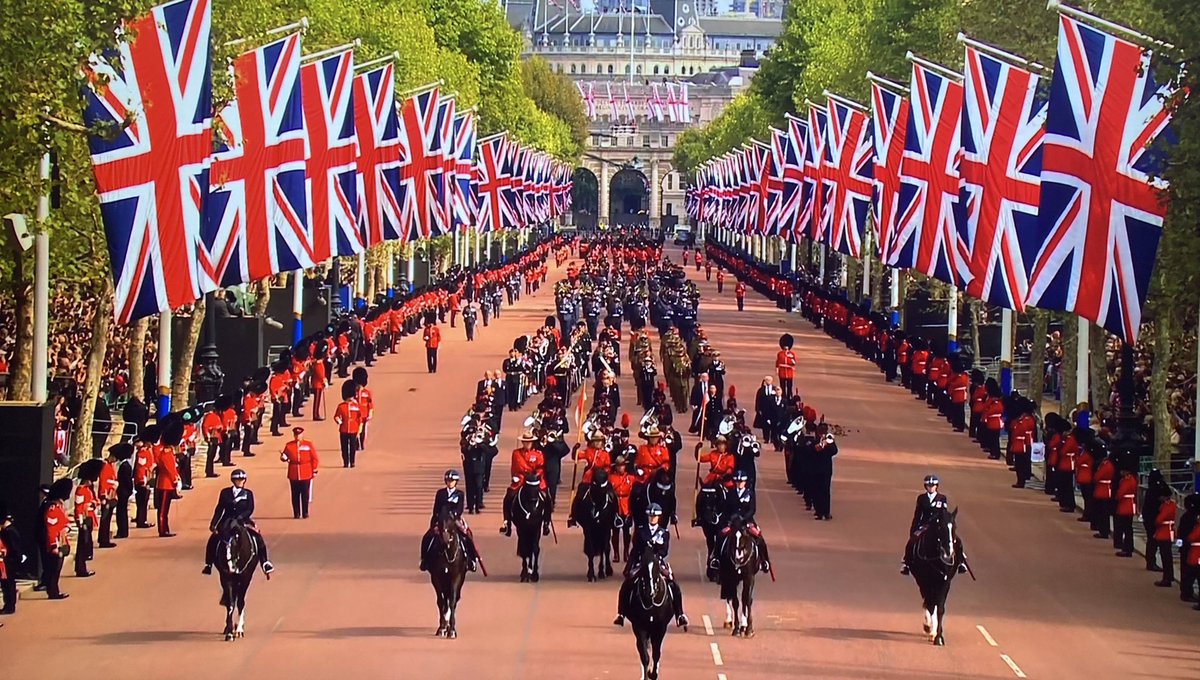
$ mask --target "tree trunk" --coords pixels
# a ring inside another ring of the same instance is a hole
[[[32,281],[26,274],[26,265],[30,258],[22,253],[14,253],[14,259],[11,286],[11,292],[15,306],[16,344],[11,358],[8,399],[19,401],[29,401],[32,396],[33,309],[33,294]],[[44,362],[49,357],[41,357]]]
[[[95,407],[103,374],[104,362],[107,353],[109,332],[112,321],[114,292],[109,277],[104,277],[104,282],[97,300],[91,331],[92,340],[87,357],[86,374],[82,392],[80,411],[72,436],[69,454],[69,465],[76,465],[92,457],[94,415]]]
[[[187,408],[190,404],[189,395],[198,342],[204,322],[206,307],[206,298],[202,297],[195,304],[192,314],[187,323],[185,336],[181,346],[177,337],[172,340],[179,348],[175,357],[172,374],[171,407],[174,412]],[[172,360],[172,357],[159,357],[164,361]]]
[[[1028,392],[1026,396],[1034,401],[1040,410],[1043,401],[1044,383],[1045,344],[1049,326],[1049,313],[1043,310],[1035,308],[1029,308],[1027,314],[1033,324],[1033,342],[1029,365]]]
[[[1078,322],[1076,316],[1069,314],[1064,314],[1065,322],[1063,326],[1062,337],[1063,354],[1059,412],[1061,416],[1068,417],[1078,402],[1075,392],[1078,367],[1077,356],[1078,334]]]
[[[1176,316],[1171,309],[1163,309],[1155,318],[1153,326],[1154,332],[1154,352],[1152,368],[1149,378],[1149,396],[1154,428],[1154,458],[1160,470],[1168,469],[1171,457],[1175,449],[1175,445],[1171,440],[1173,428],[1168,386],[1174,352]]]
[[[149,326],[149,317],[143,317],[134,322],[130,330],[129,349],[128,353],[130,392],[131,396],[146,404],[144,381],[145,368],[144,355],[145,341]]]
[[[1089,335],[1090,375],[1090,389],[1093,414],[1106,413],[1110,407],[1111,387],[1107,361],[1106,342],[1109,336],[1108,332],[1100,326],[1092,324]]]

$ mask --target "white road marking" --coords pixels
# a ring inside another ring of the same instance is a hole
[[[706,614],[702,615],[702,619],[704,626],[705,632],[707,636],[714,636],[714,630],[712,624],[711,618]]]
[[[1000,657],[1009,667],[1013,672],[1017,678],[1026,678],[1027,676],[1011,658],[1006,654],[1001,654]]]
[[[717,666],[723,666],[723,660],[717,643],[713,642],[714,643],[710,643],[710,647],[714,663]],[[1019,677],[1024,677],[1023,675]]]
[[[998,647],[998,645],[994,639],[989,633],[983,625],[977,625],[976,628],[981,634],[989,645],[993,647]]]
[[[726,675],[723,673],[718,673],[717,676],[718,680],[728,680]]]
[[[283,621],[284,616],[281,616],[276,622],[272,628],[272,632],[274,632],[278,631],[278,630],[281,625]]]

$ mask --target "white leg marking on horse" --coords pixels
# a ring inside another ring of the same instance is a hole
[[[726,619],[726,623],[732,623],[734,619],[733,620],[734,611],[731,603],[728,600],[725,602],[727,614]]]
[[[711,619],[707,614],[703,614],[702,619],[706,635],[711,637],[714,636],[714,631]]]
[[[924,624],[926,628],[931,628],[931,615],[929,610],[923,608],[922,611],[924,619]]]
[[[744,607],[740,611],[739,615],[740,625],[745,628],[748,624],[748,618],[747,613]]]
[[[935,638],[939,632],[938,607],[936,606],[932,609],[931,618],[931,633],[930,631],[931,638]]]
[[[712,642],[714,643],[710,643],[710,648],[714,663],[717,666],[723,666],[723,661],[717,642]]]
[[[240,634],[244,633],[245,621],[245,614],[244,610],[239,612],[239,618],[237,626],[237,632]]]
[[[1006,654],[1001,654],[1000,657],[1009,667],[1017,678],[1026,678],[1027,676],[1011,658]]]
[[[984,638],[987,643],[992,647],[997,647],[998,645],[994,639],[986,629],[981,625],[977,625],[976,628],[981,634]]]

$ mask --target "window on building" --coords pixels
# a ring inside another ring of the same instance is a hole
[[[642,144],[644,148],[650,148],[651,144],[651,136],[647,134],[648,135],[643,135],[643,144]]]
[[[656,64],[653,68],[653,74],[655,75],[659,75],[660,73],[660,66]]]
[[[665,65],[664,68],[663,73],[666,75],[670,75],[671,69],[670,65]]]
[[[668,173],[666,177],[666,190],[674,190],[674,178],[672,173]]]
[[[631,74],[630,73],[630,69],[629,65],[626,64],[624,67],[624,73],[627,75]]]
[[[575,74],[577,73],[577,69],[575,64],[571,64],[570,67],[570,72],[571,74]]]
[[[612,64],[609,64],[607,68],[607,73],[610,75],[614,73],[614,68]]]
[[[673,203],[668,202],[664,204],[664,215],[673,215]]]
[[[634,135],[630,135],[626,137],[626,146],[629,147],[633,147],[634,145]]]
[[[660,143],[662,147],[670,147],[670,136],[665,134],[661,136]]]
[[[643,66],[639,63],[636,67],[636,74],[640,75],[641,74],[643,73]]]

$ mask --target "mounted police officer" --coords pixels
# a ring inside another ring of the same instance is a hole
[[[211,533],[206,546],[205,565],[202,572],[207,575],[211,574],[220,538],[239,525],[246,528],[255,542],[263,571],[269,577],[274,568],[268,557],[267,547],[252,518],[255,508],[254,496],[252,491],[246,487],[247,473],[241,469],[235,469],[231,475],[232,485],[221,490],[210,524]]]
[[[462,516],[466,505],[465,494],[456,487],[461,478],[458,470],[447,470],[444,475],[445,486],[436,492],[430,520],[430,526],[421,543],[421,554],[420,571],[426,571],[428,567],[427,559],[436,527],[442,512],[446,510],[455,518],[457,527],[462,539],[470,571],[475,571],[478,556],[473,539],[473,535]]]
[[[761,572],[770,572],[769,554],[766,543],[756,522],[756,499],[754,490],[749,486],[749,475],[743,470],[736,470],[733,475],[734,487],[725,494],[726,514],[731,517],[736,514],[740,516],[748,531],[758,544],[761,557]],[[710,566],[716,569],[715,556],[710,556]]]
[[[621,587],[619,603],[628,601],[633,582],[645,550],[652,545],[661,561],[661,566],[670,588],[674,613],[677,626],[685,627],[690,623],[683,611],[683,600],[681,591],[673,576],[668,560],[670,545],[670,533],[668,525],[662,521],[664,513],[663,508],[656,503],[651,503],[646,510],[646,521],[636,527],[634,535],[634,544],[625,567],[625,580]],[[625,618],[624,612],[619,612],[614,621],[614,625],[623,626]]]
[[[939,492],[940,480],[936,475],[931,474],[924,477],[924,484],[925,492],[917,496],[913,518],[910,527],[910,536],[916,535],[934,521],[936,513],[948,507],[948,500],[946,496]],[[910,575],[910,560],[912,556],[908,555],[907,550],[902,564],[901,575]],[[959,572],[965,571],[965,567],[960,567]]]

